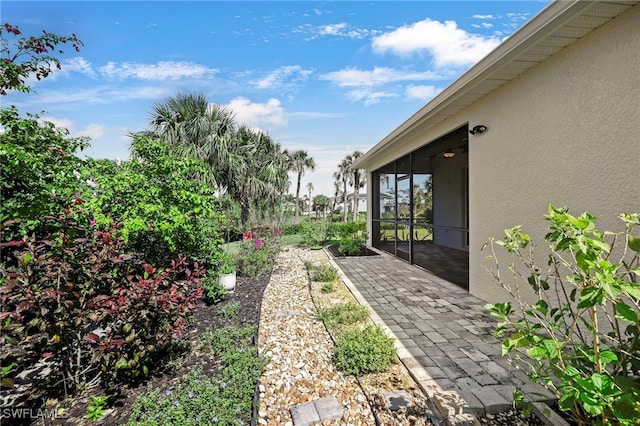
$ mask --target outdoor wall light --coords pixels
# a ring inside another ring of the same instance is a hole
[[[455,151],[454,153],[452,149],[448,149],[447,151],[443,153],[443,156],[446,158],[451,158],[455,156]]]
[[[484,125],[475,125],[470,131],[469,129],[469,133],[473,135],[480,134],[481,134],[487,131],[487,127]]]

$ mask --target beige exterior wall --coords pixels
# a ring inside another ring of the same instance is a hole
[[[640,211],[640,19],[640,7],[636,6],[450,118],[431,128],[417,131],[407,138],[378,153],[368,166],[369,180],[371,171],[428,143],[468,122],[470,128],[482,123],[488,127],[487,133],[469,137],[470,242],[469,249],[470,273],[470,293],[491,302],[505,300],[505,295],[482,267],[486,255],[479,250],[490,236],[501,238],[505,228],[520,224],[544,248],[543,238],[548,229],[543,216],[549,204],[568,207],[575,215],[587,211],[600,216],[599,229],[622,230],[617,215],[622,212]]]
[[[549,204],[568,207],[573,215],[588,211],[602,217],[598,224],[601,229],[622,229],[616,215],[622,212],[640,211],[640,28],[640,7],[636,6],[537,66],[500,88],[466,111],[470,124],[486,124],[489,129],[484,135],[470,136],[470,293],[492,302],[504,299],[504,295],[482,267],[485,256],[480,249],[490,236],[502,237],[504,228],[522,224],[543,249],[547,225],[543,217]]]

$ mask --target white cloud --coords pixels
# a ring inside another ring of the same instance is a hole
[[[426,51],[432,55],[434,63],[437,67],[456,66],[467,66],[476,63],[500,43],[500,39],[496,37],[488,37],[469,33],[458,27],[455,21],[446,21],[442,23],[428,18],[424,20],[375,37],[372,42],[372,47],[375,53],[383,53],[390,52],[397,55],[405,56]]]
[[[93,139],[101,138],[105,133],[105,128],[103,125],[95,123],[91,123],[80,129],[76,129],[76,125],[74,121],[68,118],[59,118],[48,116],[50,117],[42,117],[40,120],[52,122],[57,127],[67,128],[71,137],[76,137],[84,136]]]
[[[495,16],[491,14],[485,15],[475,14],[477,15],[473,15],[473,18],[478,19],[495,19]]]
[[[436,87],[429,85],[410,85],[406,90],[407,98],[411,99],[430,100],[441,90]]]
[[[347,94],[348,99],[354,102],[363,102],[365,106],[370,106],[380,102],[383,98],[391,98],[399,96],[393,92],[383,91],[372,91],[366,88],[349,91]]]
[[[347,29],[347,24],[345,23],[339,23],[341,24],[337,24],[327,25],[319,27],[319,31],[320,35],[339,35],[346,27]]]
[[[100,68],[100,72],[107,77],[122,80],[120,79],[134,78],[146,80],[173,80],[185,78],[191,78],[202,77],[208,74],[216,74],[218,70],[194,63],[182,61],[162,61],[155,64],[143,64],[131,62],[127,62],[119,64],[115,62],[110,62],[106,65]]]
[[[227,106],[234,113],[236,121],[241,124],[245,124],[252,127],[271,126],[280,126],[286,124],[286,120],[284,111],[279,100],[274,98],[269,99],[266,103],[255,103],[244,97],[239,97],[232,100]]]
[[[85,59],[86,58],[79,57],[66,60],[61,64],[63,73],[66,74],[73,72],[79,73],[95,79],[97,75],[90,62]]]
[[[370,30],[362,28],[353,28],[345,23],[339,23],[337,24],[330,24],[318,26],[308,25],[302,25],[297,28],[296,32],[305,34],[307,40],[312,40],[324,37],[334,37],[361,40],[378,34],[381,32],[377,30]]]
[[[157,99],[168,95],[172,92],[172,87],[158,86],[143,86],[137,85],[132,87],[93,86],[94,87],[72,91],[48,91],[39,93],[38,103],[45,104],[78,103],[86,102],[103,104],[115,101],[149,99]]]
[[[278,87],[285,84],[286,80],[293,81],[301,81],[305,80],[312,74],[312,70],[306,70],[301,67],[296,65],[297,66],[287,66],[279,68],[271,72],[261,79],[254,82],[257,87],[261,89],[270,89]]]
[[[512,19],[520,21],[527,20],[529,19],[530,13],[507,13],[507,16]]]
[[[321,79],[330,81],[341,87],[369,87],[378,86],[394,82],[424,80],[431,80],[444,78],[441,74],[430,72],[404,72],[386,67],[374,67],[374,69],[369,71],[350,68],[324,74],[320,76]]]
[[[483,22],[480,24],[472,24],[472,27],[475,28],[483,28],[488,29],[493,28],[493,24],[487,22]]]

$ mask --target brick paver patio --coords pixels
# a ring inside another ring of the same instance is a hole
[[[398,356],[414,378],[442,411],[449,411],[448,415],[467,413],[477,416],[509,410],[512,406],[513,391],[517,386],[534,401],[549,401],[553,399],[543,388],[530,382],[524,373],[516,370],[501,355],[500,340],[492,335],[496,323],[483,306],[485,302],[471,295],[465,290],[420,268],[387,254],[382,254],[378,256],[331,258],[342,272],[342,278],[361,303],[371,308],[373,320],[387,330],[397,341]]]

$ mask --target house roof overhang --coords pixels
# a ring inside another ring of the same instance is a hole
[[[636,0],[627,0],[611,1],[558,0],[553,2],[466,72],[357,160],[353,166],[364,169],[382,156],[393,160],[390,149],[395,142],[409,137],[419,129],[429,128],[445,120],[556,53],[640,2]]]

